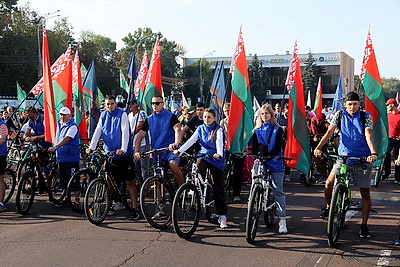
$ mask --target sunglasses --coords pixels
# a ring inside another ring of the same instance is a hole
[[[157,106],[162,103],[164,102],[151,102],[151,105],[157,105]]]

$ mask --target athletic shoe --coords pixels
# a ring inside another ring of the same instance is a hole
[[[329,216],[329,208],[324,208],[322,213],[320,214],[320,218],[323,218],[321,219],[326,220]]]
[[[286,220],[285,217],[280,217],[279,226],[278,233],[281,234],[286,234],[288,232],[286,224]]]
[[[111,207],[110,207],[108,212],[107,215],[107,216],[111,216],[115,214],[115,212],[113,208]]]
[[[225,215],[221,215],[220,217],[219,215],[218,222],[220,224],[220,228],[225,228],[229,227],[227,225],[227,219]]]
[[[114,204],[113,203],[112,207],[114,210],[115,211],[119,211],[125,209],[125,205],[121,202],[118,202]]]
[[[158,212],[150,219],[154,220],[158,220],[167,219],[167,216],[165,212],[161,211]]]
[[[395,242],[395,245],[399,246],[400,244],[400,235]]]
[[[5,204],[2,202],[0,202],[0,212],[2,212],[6,210]]]
[[[291,178],[290,180],[290,175],[286,174],[285,176],[284,174],[284,182],[290,182]]]
[[[131,220],[138,220],[140,217],[139,210],[137,209],[132,209],[132,214],[130,218],[128,219]]]
[[[55,207],[59,208],[68,207],[68,203],[64,200],[60,202],[61,203],[55,204]]]
[[[362,238],[370,238],[369,230],[368,229],[367,225],[363,224],[360,227],[359,236]]]

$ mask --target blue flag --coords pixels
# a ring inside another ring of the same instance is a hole
[[[210,100],[209,107],[215,109],[217,113],[217,117],[219,121],[220,115],[222,111],[223,105],[225,101],[226,85],[224,69],[224,65],[223,60],[219,66],[217,61],[216,65],[213,78],[210,88],[211,96]]]
[[[96,79],[95,66],[94,59],[93,59],[90,64],[88,71],[83,84],[83,88],[87,91],[91,92],[92,100],[90,104],[90,111],[89,132],[89,138],[92,138],[95,129],[100,116],[99,102],[98,95],[97,83]]]
[[[129,65],[127,72],[127,75],[130,80],[129,85],[129,91],[127,100],[126,104],[126,108],[125,111],[128,112],[129,112],[129,102],[136,97],[134,97],[133,86],[134,88],[134,82],[137,78],[137,71],[135,59],[135,54],[133,50],[131,56],[130,60]]]
[[[342,93],[343,95],[342,84],[342,75],[340,75],[337,87],[334,98],[332,106],[332,111],[333,113],[338,111],[342,109],[343,107],[343,98]]]

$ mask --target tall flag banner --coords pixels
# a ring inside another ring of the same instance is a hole
[[[332,108],[332,112],[334,113],[338,111],[343,109],[343,94],[342,79],[342,75],[340,75],[336,91],[334,96]]]
[[[135,59],[135,54],[133,51],[130,58],[129,66],[127,71],[127,75],[131,82],[137,79],[137,74]]]
[[[78,127],[81,139],[87,139],[87,128],[85,116],[86,108],[85,110],[84,100],[82,78],[81,65],[79,55],[77,50],[74,59],[72,69],[73,85],[75,110],[74,111],[74,119]]]
[[[298,55],[297,41],[296,41],[292,58],[286,82],[287,90],[289,94],[289,103],[288,126],[287,141],[284,154],[285,157],[291,158],[291,160],[286,162],[288,167],[294,168],[307,175],[309,171],[311,162],[311,152],[308,140],[309,140],[304,101],[304,94],[301,71],[299,53]]]
[[[225,98],[226,86],[225,76],[224,69],[224,65],[223,60],[219,66],[217,61],[216,65],[213,78],[210,88],[211,96],[210,104],[208,105],[212,108],[216,109],[216,111],[221,111],[224,103]]]
[[[253,110],[256,111],[259,109],[260,109],[260,105],[255,96],[253,96]]]
[[[60,119],[59,114],[60,109],[65,106],[72,110],[72,100],[73,96],[72,87],[72,50],[70,45],[64,55],[63,61],[61,64],[60,71],[58,75],[53,79],[52,83],[54,95],[54,100],[56,111],[56,119],[58,120]]]
[[[92,91],[87,90],[84,88],[82,88],[83,93],[84,97],[84,101],[85,109],[86,111],[90,111],[92,104]],[[82,62],[81,65],[81,69],[82,81],[85,81],[88,71],[84,64]]]
[[[182,107],[190,108],[190,107],[184,94],[182,90]]]
[[[322,118],[322,102],[323,98],[322,93],[322,85],[321,78],[320,76],[317,88],[317,92],[315,101],[314,105],[314,109],[313,109],[315,114],[318,118]]]
[[[254,119],[254,112],[252,106],[252,99],[249,80],[245,50],[241,27],[240,29],[238,40],[233,59],[231,71],[232,71],[232,78],[231,83],[232,87],[231,98],[231,106],[229,115],[227,143],[227,149],[232,153],[243,153],[251,137],[254,126],[253,117]]]
[[[97,81],[96,80],[95,65],[94,60],[92,60],[89,67],[88,72],[84,81],[83,86],[84,90],[82,91],[90,91],[92,95],[92,99],[90,109],[89,133],[89,138],[92,138],[95,129],[97,125],[97,123],[100,117],[100,113],[98,97]]]
[[[169,106],[170,110],[173,112],[176,110],[175,105],[175,101],[173,97],[173,96],[170,97]]]
[[[397,91],[396,96],[396,100],[399,105],[400,99],[399,98],[399,94]]]
[[[100,105],[102,103],[105,102],[105,98],[104,95],[99,88],[97,88],[98,94],[98,101]]]
[[[144,108],[142,101],[145,89],[146,82],[146,78],[148,74],[149,64],[147,52],[145,51],[140,67],[137,78],[134,85],[134,94],[140,107]]]
[[[375,148],[378,155],[378,159],[374,164],[374,166],[378,166],[387,149],[388,143],[388,120],[384,93],[382,88],[382,84],[380,76],[370,33],[369,31],[368,31],[361,71],[360,78],[365,91],[365,103],[366,111],[372,115],[373,129],[373,137],[375,144]]]
[[[20,105],[18,111],[24,111],[26,107],[26,94],[24,90],[23,91],[17,80],[16,84],[17,90],[17,96],[18,102]]]
[[[152,109],[151,104],[152,97],[155,95],[163,95],[162,82],[161,68],[160,51],[160,43],[157,37],[154,47],[147,76],[145,90],[144,94],[143,99],[145,110],[149,115]]]
[[[129,95],[129,91],[130,92],[128,83],[122,71],[123,70],[119,70],[120,83],[120,87]]]
[[[306,105],[310,107],[311,107],[311,97],[310,90],[308,90],[307,104]]]
[[[44,111],[44,119],[45,137],[45,141],[55,144],[56,140],[56,112],[54,104],[54,97],[51,78],[50,53],[49,52],[47,34],[45,26],[43,24],[43,38],[42,53],[43,75],[43,89]]]

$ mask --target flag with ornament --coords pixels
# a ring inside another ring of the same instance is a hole
[[[322,98],[323,100],[322,93],[322,85],[321,78],[320,76],[318,83],[316,96],[314,106],[314,113],[318,118],[322,118]]]

